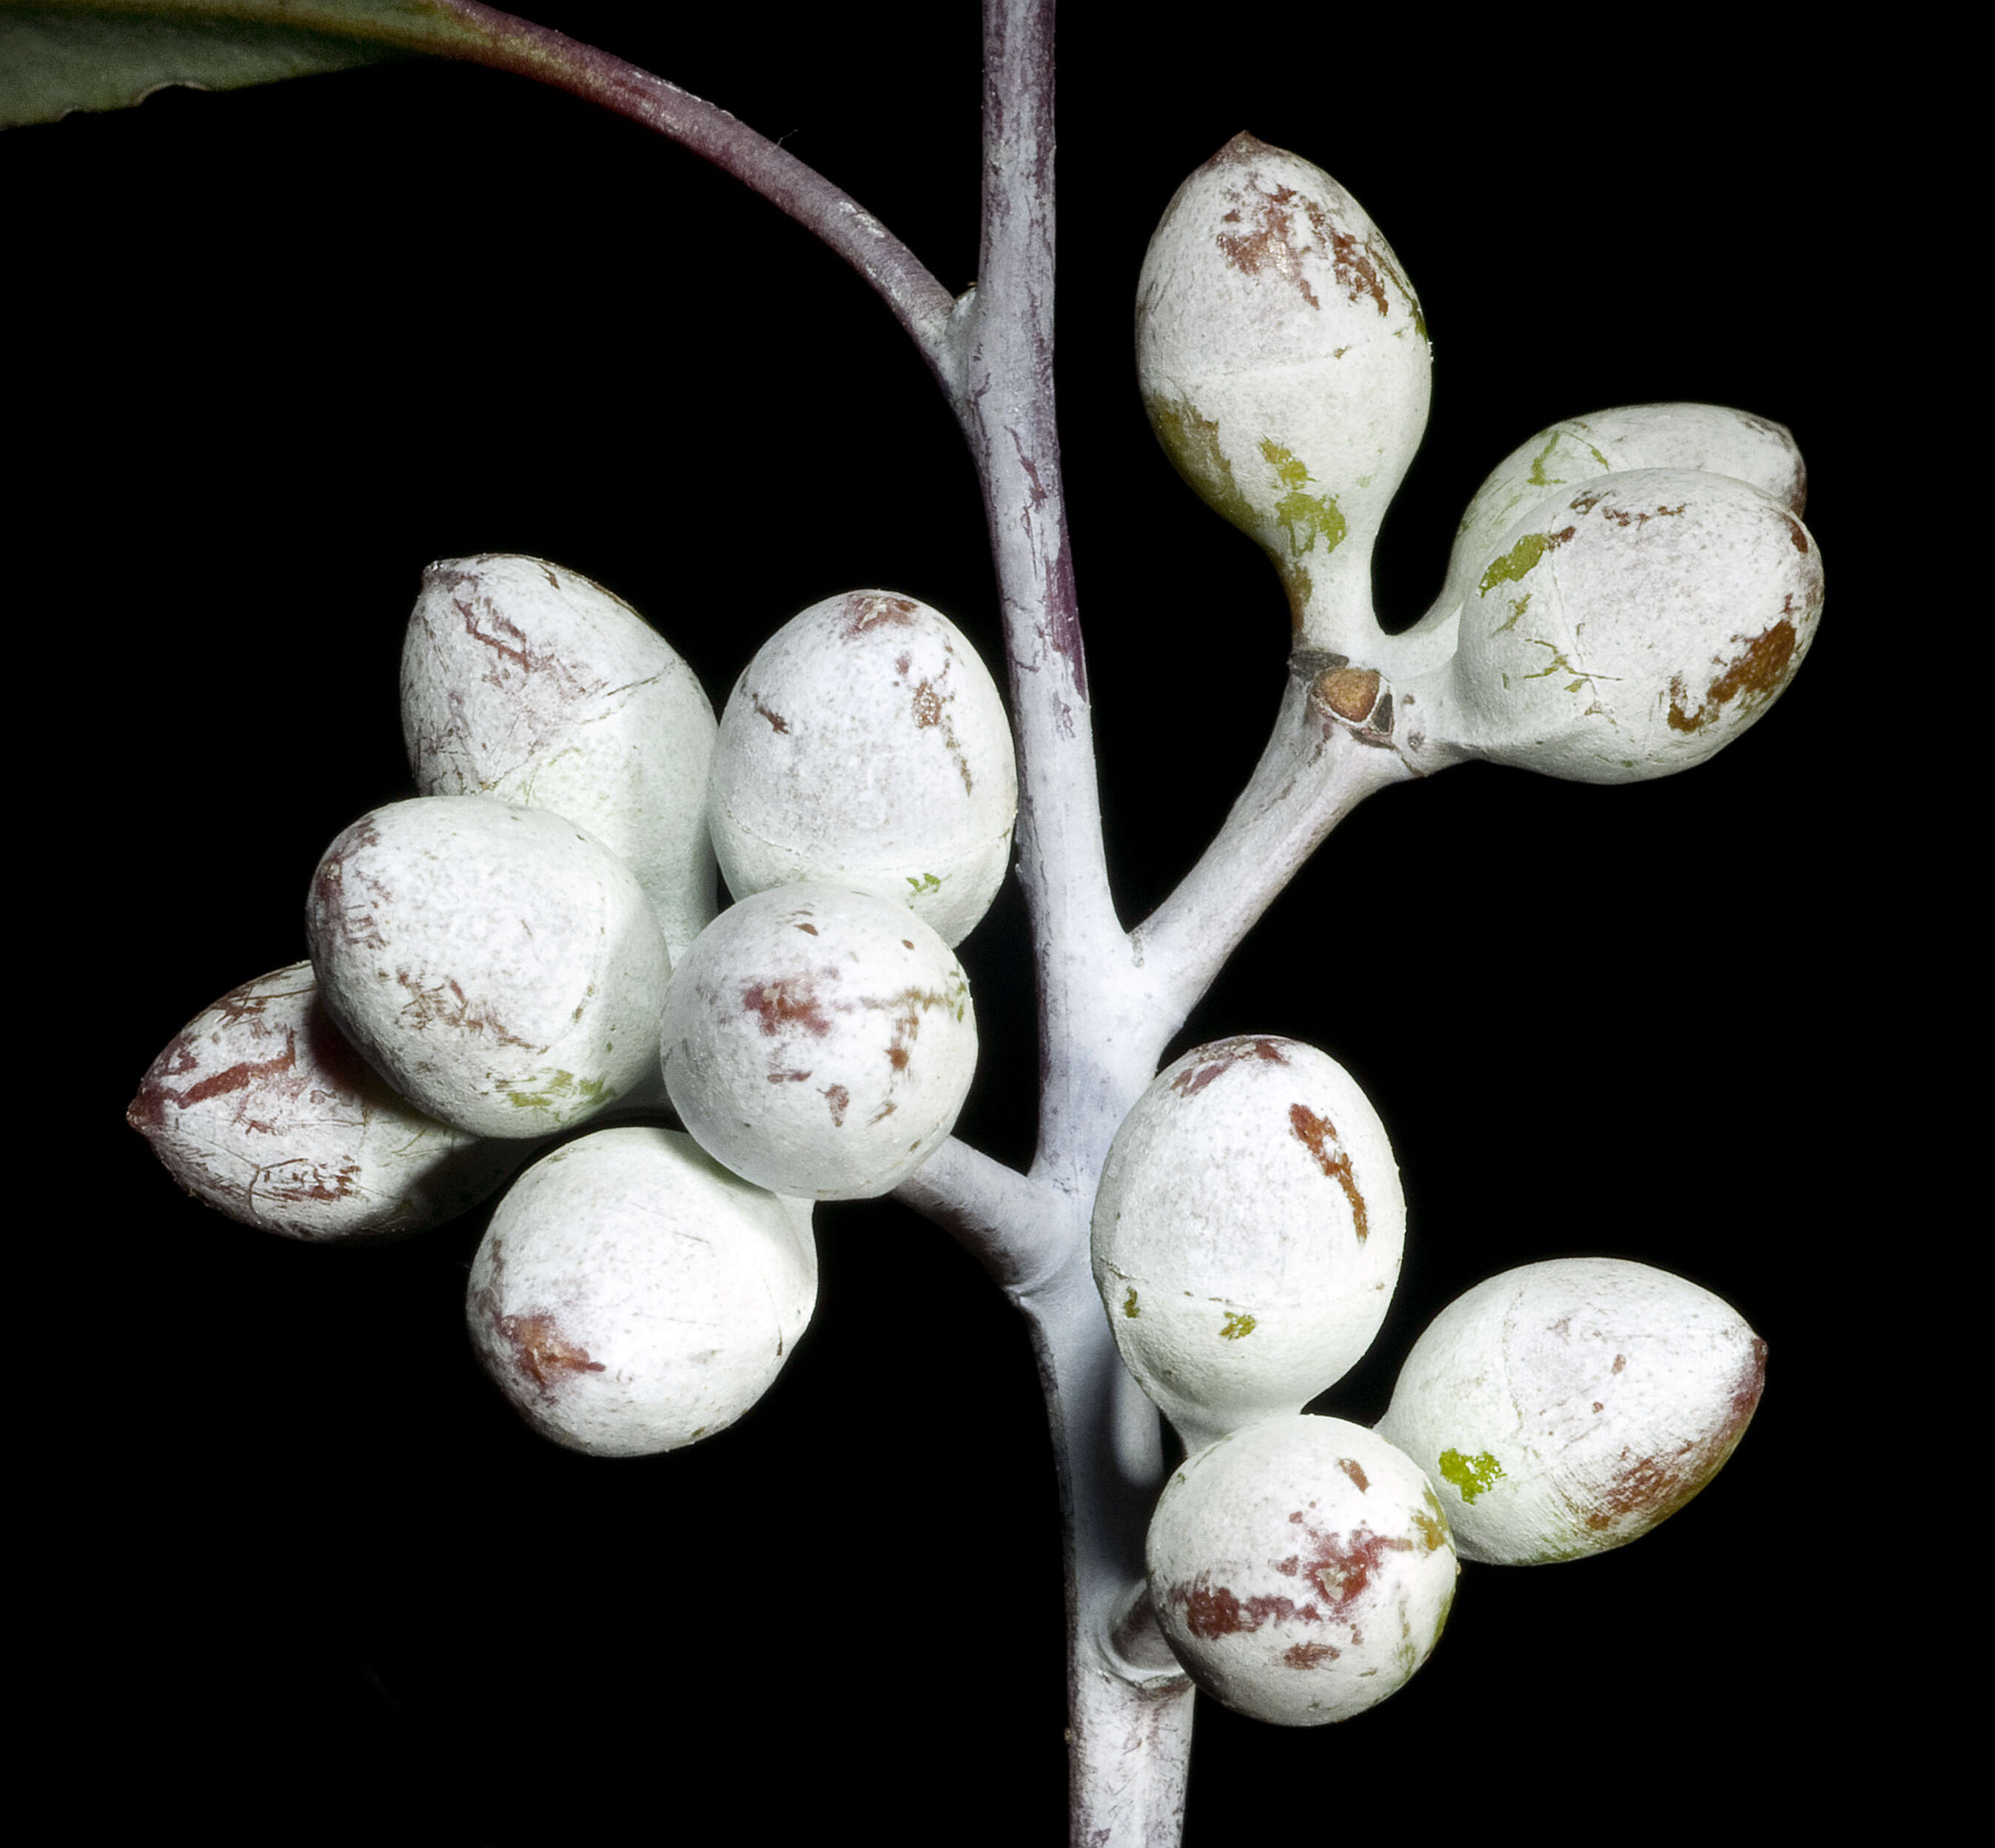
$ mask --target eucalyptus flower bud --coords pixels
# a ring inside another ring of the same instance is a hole
[[[808,1202],[778,1198],[723,1170],[685,1135],[660,1126],[602,1129],[567,1144],[526,1170],[496,1211],[470,1270],[467,1310],[473,1347],[496,1385],[530,1424],[558,1443],[599,1456],[640,1455],[677,1448],[733,1424],[767,1391],[804,1331],[816,1300],[817,1262]]]
[[[1271,1419],[1243,1428],[1190,1455],[1165,1486],[1149,1527],[1146,1551],[1151,1602],[1166,1640],[1195,1683],[1224,1706],[1248,1716],[1283,1725],[1312,1726],[1352,1718],[1403,1686],[1434,1649],[1451,1606],[1459,1568],[1441,1508],[1416,1463],[1373,1433],[1337,1419],[1305,1416]]]
[[[1298,641],[1356,654],[1375,630],[1371,610],[1371,555],[1384,514],[1424,431],[1430,390],[1430,349],[1421,307],[1389,246],[1362,208],[1334,179],[1308,161],[1240,134],[1180,185],[1151,241],[1139,281],[1136,317],[1138,371],[1152,425],[1179,471],[1211,507],[1260,543],[1276,565],[1287,592]]]
[[[1507,1270],[1468,1291],[1437,1315],[1409,1353],[1379,1433],[1417,1461],[1440,1495],[1462,1558],[1501,1564],[1539,1564],[1595,1554],[1631,1541],[1681,1508],[1709,1482],[1739,1441],[1763,1389],[1766,1345],[1729,1305],[1688,1280],[1628,1260],[1569,1258]]]
[[[1695,470],[1643,469],[1596,477],[1556,489],[1478,554],[1480,562],[1462,605],[1457,647],[1445,665],[1399,685],[1399,732],[1416,763],[1423,752],[1478,757],[1574,780],[1618,783],[1671,774],[1708,758],[1760,718],[1789,682],[1813,640],[1825,596],[1822,560],[1811,535],[1784,504],[1739,479]]]
[[[780,884],[724,910],[688,950],[673,977],[660,1039],[664,1080],[675,1111],[702,1148],[733,1172],[783,1195],[821,1199],[872,1197],[888,1192],[915,1170],[951,1132],[974,1073],[977,1040],[967,981],[956,959],[936,932],[900,905],[826,884]]]
[[[656,917],[630,869],[593,836],[557,814],[472,796],[414,799],[376,809],[340,833],[320,860],[307,900],[307,936],[320,991],[335,1021],[391,1085],[421,1111],[475,1135],[541,1136],[581,1122],[656,1077],[657,1037],[671,963]]]
[[[795,616],[760,648],[737,682],[721,719],[711,794],[712,836],[730,891],[738,899],[788,881],[828,881],[907,906],[953,947],[984,915],[1006,874],[1018,795],[1012,740],[998,689],[968,639],[940,613],[909,597],[870,590],[825,599]]]
[[[425,795],[475,794],[559,813],[594,835],[631,867],[658,918],[671,954],[676,956],[715,914],[715,864],[705,817],[716,723],[707,696],[687,663],[628,605],[581,575],[528,556],[489,554],[438,562],[428,567],[407,630],[401,666],[401,723],[417,792]]]
[[[147,1070],[127,1116],[186,1191],[237,1221],[284,1236],[309,1242],[386,1241],[412,1234],[458,1215],[490,1194],[525,1152],[518,1142],[482,1139],[422,1115],[400,1098],[345,1039],[321,1001],[311,964],[298,962],[240,986],[201,1012],[172,1039]]]
[[[1404,1250],[1405,1207],[1396,1163],[1382,1122],[1355,1080],[1326,1054],[1295,1040],[1260,1035],[1205,1045],[1172,1062],[1143,1091],[1117,1132],[1104,1164],[1092,1218],[1093,1272],[1124,1364],[1193,1448],[1254,1419],[1292,1413],[1334,1383],[1363,1355],[1383,1321]]]

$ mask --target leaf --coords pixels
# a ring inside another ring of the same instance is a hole
[[[56,121],[74,109],[101,110],[135,105],[159,88],[178,84],[204,89],[231,88],[393,60],[428,51],[458,56],[492,36],[466,23],[447,0],[67,0],[67,3],[22,5],[0,0],[0,129]]]

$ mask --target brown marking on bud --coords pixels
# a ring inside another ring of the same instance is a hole
[[[1604,1402],[1595,1401],[1592,1403],[1592,1410],[1596,1414],[1601,1413],[1604,1410]]]
[[[819,934],[815,925],[806,922],[796,924],[794,927],[801,932],[816,936]]]
[[[1338,1467],[1349,1478],[1361,1493],[1368,1490],[1368,1480],[1361,1466],[1357,1460],[1353,1458],[1339,1458]]]
[[[868,1120],[869,1127],[877,1124],[897,1111],[898,1105],[894,1101],[889,1099],[883,1104]]]
[[[1269,272],[1294,287],[1312,308],[1319,308],[1321,304],[1303,270],[1302,259],[1307,246],[1299,242],[1290,205],[1296,202],[1320,242],[1327,242],[1323,208],[1283,185],[1269,193],[1255,193],[1258,207],[1249,205],[1245,191],[1231,194],[1236,206],[1225,222],[1254,223],[1253,230],[1218,233],[1214,242],[1229,265],[1244,274],[1257,278]],[[1239,216],[1242,207],[1255,215],[1249,220]]]
[[[799,1082],[808,1080],[812,1075],[811,1071],[799,1070],[785,1070],[767,1073],[767,1081],[772,1084]]]
[[[902,946],[912,950],[916,947],[912,939],[901,939]]]
[[[164,1125],[167,1104],[180,1104],[180,1095],[166,1083],[167,1079],[184,1075],[199,1068],[199,1058],[184,1033],[175,1036],[148,1068],[125,1116],[129,1126],[149,1137],[151,1131]]]
[[[287,1029],[284,1052],[264,1061],[242,1061],[200,1080],[178,1094],[169,1094],[173,1102],[183,1110],[219,1095],[243,1091],[256,1083],[291,1070],[296,1062],[295,1032]]]
[[[314,873],[311,890],[312,905],[324,917],[337,922],[342,942],[349,946],[386,947],[373,909],[361,908],[369,900],[375,905],[390,901],[393,895],[365,867],[349,867],[352,856],[379,843],[379,835],[370,817],[363,819],[342,831],[328,850]]]
[[[1382,679],[1375,670],[1346,667],[1328,671],[1319,678],[1311,691],[1313,699],[1339,717],[1355,723],[1365,720],[1377,702]]]
[[[1386,1553],[1413,1551],[1414,1542],[1407,1537],[1378,1534],[1361,1525],[1346,1535],[1313,1527],[1305,1529],[1313,1548],[1307,1559],[1303,1575],[1320,1585],[1331,1602],[1333,1616],[1346,1621],[1368,1592],[1373,1573],[1382,1571]]]
[[[1249,173],[1245,187],[1228,193],[1233,205],[1221,222],[1255,225],[1250,231],[1217,233],[1215,242],[1230,266],[1256,278],[1268,270],[1295,287],[1312,308],[1321,306],[1304,270],[1304,259],[1313,246],[1302,239],[1295,220],[1306,220],[1317,252],[1328,263],[1334,280],[1354,304],[1363,295],[1372,298],[1381,317],[1390,312],[1383,280],[1389,275],[1410,298],[1410,292],[1384,252],[1344,228],[1332,209],[1284,184],[1264,192],[1254,184],[1259,176]]]
[[[1652,518],[1681,516],[1688,503],[1684,502],[1674,508],[1659,506],[1652,511],[1608,507],[1602,517],[1625,529],[1647,523]],[[1575,500],[1571,505],[1574,510],[1588,512],[1604,498],[1607,490],[1603,489]]]
[[[816,994],[811,977],[806,975],[744,984],[742,991],[743,1010],[758,1015],[763,1034],[771,1036],[795,1026],[819,1038],[829,1032],[831,1023]]]
[[[329,1174],[324,1168],[300,1157],[273,1164],[259,1170],[245,1194],[246,1204],[259,1198],[287,1205],[337,1202],[351,1197],[361,1171],[359,1163],[347,1159]]]
[[[1790,517],[1787,521],[1791,541],[1797,550],[1805,555],[1810,549],[1807,534],[1798,520]]]
[[[1678,1511],[1706,1486],[1737,1446],[1763,1393],[1767,1344],[1754,1336],[1746,1362],[1736,1381],[1723,1420],[1709,1432],[1685,1441],[1672,1451],[1630,1459],[1624,1451],[1620,1470],[1585,1513],[1586,1526],[1596,1531],[1628,1527],[1623,1538],[1632,1539]]]
[[[1626,1359],[1625,1355],[1617,1353],[1610,1371],[1613,1374],[1617,1375],[1624,1370],[1626,1364]]]
[[[221,1014],[223,1026],[235,1026],[246,1019],[261,1016],[270,1000],[291,998],[312,988],[312,977],[306,977],[302,989],[289,990],[280,995],[255,992],[256,984],[245,984],[220,998],[209,1011]]]
[[[923,1015],[931,1008],[943,1008],[953,1012],[956,1000],[943,991],[911,987],[886,998],[863,997],[860,1004],[867,1008],[893,1012],[893,1036],[886,1055],[894,1071],[904,1070],[909,1062],[909,1046],[919,1036]]]
[[[856,641],[874,628],[885,625],[912,626],[915,621],[918,606],[912,599],[891,596],[873,596],[856,593],[849,594],[845,600],[846,621],[841,633],[843,639]]]
[[[592,1361],[586,1350],[569,1341],[562,1334],[553,1315],[544,1310],[511,1316],[496,1314],[495,1301],[485,1304],[496,1332],[508,1351],[507,1358],[516,1369],[530,1376],[543,1398],[551,1398],[562,1379],[579,1373],[606,1372],[606,1364]],[[481,1292],[482,1297],[492,1298],[496,1292]]]
[[[1302,1670],[1313,1669],[1325,1661],[1336,1659],[1341,1653],[1334,1646],[1322,1642],[1304,1642],[1291,1646],[1284,1654],[1282,1660],[1290,1668]]]
[[[1285,1065],[1289,1062],[1282,1047],[1287,1043],[1270,1037],[1241,1037],[1204,1048],[1205,1056],[1197,1066],[1187,1067],[1171,1080],[1170,1090],[1185,1100],[1194,1096],[1237,1063],[1250,1060]]]
[[[1690,694],[1681,675],[1671,678],[1671,702],[1667,720],[1672,730],[1692,733],[1717,717],[1722,707],[1736,698],[1741,699],[1741,712],[1749,711],[1774,699],[1791,676],[1798,640],[1791,616],[1785,616],[1756,638],[1734,634],[1731,641],[1746,645],[1708,685],[1702,700],[1691,710],[1686,706]]]
[[[407,969],[397,970],[394,980],[410,996],[399,1012],[419,1032],[435,1024],[466,1034],[490,1034],[497,1044],[542,1053],[547,1049],[511,1032],[488,1010],[472,1001],[455,978],[447,977],[425,988],[418,976]]]
[[[1212,1586],[1209,1574],[1201,1573],[1194,1581],[1166,1588],[1164,1602],[1183,1607],[1186,1626],[1193,1635],[1207,1640],[1245,1630],[1252,1633],[1270,1620],[1319,1622],[1321,1616],[1313,1603],[1299,1608],[1291,1599],[1262,1595],[1242,1601],[1228,1588]]]
[[[842,1085],[834,1084],[820,1092],[828,1101],[834,1127],[842,1128],[844,1123],[845,1114],[850,1101],[849,1091]]]
[[[1229,164],[1247,164],[1279,151],[1245,131],[1236,134],[1201,167],[1200,171],[1210,171]]]
[[[751,696],[752,709],[771,724],[773,731],[777,733],[788,733],[789,725],[781,715],[764,705],[759,696]]]
[[[481,630],[478,625],[478,613],[475,605],[453,595],[452,602],[462,618],[465,633],[476,641],[517,665],[524,672],[531,673],[541,664],[525,645],[529,640],[518,626],[495,610],[489,612],[494,627],[504,635],[512,637],[513,645]]]
[[[955,763],[967,792],[974,793],[972,771],[946,713],[948,702],[932,681],[925,679],[915,688],[912,698],[912,713],[917,728],[927,729],[939,726],[942,730],[943,744]]]
[[[1307,1147],[1327,1176],[1335,1179],[1342,1188],[1352,1211],[1355,1235],[1361,1245],[1369,1232],[1365,1204],[1357,1186],[1348,1154],[1342,1149],[1333,1124],[1299,1103],[1291,1105],[1289,1114],[1292,1134]]]

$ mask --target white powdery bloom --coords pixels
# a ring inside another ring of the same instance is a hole
[[[422,1115],[400,1098],[345,1039],[321,1002],[311,964],[298,962],[240,986],[203,1011],[170,1042],[146,1072],[126,1117],[187,1192],[242,1223],[304,1242],[386,1240],[407,1235],[455,1216],[489,1194],[524,1153],[518,1144],[479,1139]]]
[[[760,648],[733,689],[721,719],[711,793],[712,836],[730,891],[739,899],[784,883],[812,880],[837,884],[908,906],[953,947],[985,914],[1006,873],[1018,795],[1012,740],[998,689],[967,638],[937,610],[891,592],[864,590],[821,601],[791,619]]]
[[[910,1175],[951,1132],[974,1073],[977,1039],[967,977],[946,943],[907,909],[867,894],[818,883],[777,886],[725,910],[688,951],[673,978],[659,1043],[665,1082],[675,1111],[703,1149],[737,1174],[782,1194],[822,1200],[877,1197]]]
[[[1379,1703],[1410,1680],[1437,1643],[1452,1602],[1459,1568],[1444,1514],[1417,1465],[1372,1432],[1337,1419],[1303,1416],[1272,1419],[1240,1430],[1190,1456],[1166,1486],[1150,1523],[1146,1551],[1152,1605],[1167,1641],[1197,1685],[1231,1710],[1276,1724],[1307,1726],[1346,1719]]]
[[[1389,244],[1361,207],[1331,176],[1307,161],[1241,134],[1181,185],[1151,240],[1138,285],[1136,322],[1138,380],[1152,426],[1177,469],[1210,506],[1262,544],[1282,577],[1298,631],[1320,647],[1344,647],[1371,633],[1370,558],[1384,513],[1412,459],[1425,426],[1431,386],[1429,344],[1420,304]]]
[[[715,865],[705,816],[716,726],[710,702],[688,664],[634,610],[590,579],[538,559],[508,554],[439,561],[428,567],[407,631],[400,670],[403,738],[420,795],[476,794],[556,812],[592,833],[630,864],[656,911],[671,953],[676,957],[715,914]]]
[[[808,1202],[782,1199],[728,1173],[684,1135],[658,1126],[601,1130],[568,1144],[527,1170],[496,1209],[471,1269],[466,1313],[476,1352],[506,1396],[535,1429],[565,1446],[604,1457],[649,1454],[675,1449],[733,1424],[768,1389],[808,1323],[817,1297],[817,1261]]]
[[[1125,1364],[1193,1448],[1251,1419],[1297,1412],[1361,1358],[1383,1321],[1403,1256],[1406,1211],[1397,1170],[1382,1124],[1355,1080],[1328,1055],[1293,1039],[1259,1035],[1201,1046],[1167,1066],[1142,1093],[1118,1131],[1104,1164],[1093,1215],[1093,1271]]]
[[[1657,469],[1718,474],[1743,480],[1800,516],[1805,505],[1805,470],[1798,448],[1786,427],[1741,410],[1698,404],[1670,403],[1619,407],[1559,421],[1522,444],[1489,472],[1464,514],[1452,546],[1442,605],[1452,611],[1475,592],[1489,562],[1503,550],[1498,542],[1519,519],[1562,489],[1575,490],[1606,474]]]
[[[655,915],[629,867],[593,836],[555,812],[466,796],[413,799],[376,809],[341,833],[320,860],[307,902],[307,938],[323,999],[338,1026],[397,1091],[426,1113],[474,1134],[537,1137],[579,1122],[655,1077],[657,1035],[670,977],[670,961]]]
[[[1456,649],[1447,665],[1400,689],[1401,735],[1414,755],[1432,744],[1566,778],[1611,784],[1667,775],[1707,759],[1756,720],[1788,683],[1815,636],[1825,594],[1822,562],[1811,534],[1784,503],[1735,477],[1691,470],[1644,468],[1561,486],[1481,550],[1461,609]]]
[[[1579,1557],[1628,1543],[1680,1508],[1709,1482],[1740,1439],[1763,1387],[1766,1345],[1727,1304],[1684,1278],[1627,1260],[1581,1259],[1547,1261],[1505,1272],[1475,1287],[1446,1308],[1420,1337],[1406,1359],[1379,1433],[1419,1462],[1441,1496],[1461,1556],[1483,1562],[1530,1565]]]

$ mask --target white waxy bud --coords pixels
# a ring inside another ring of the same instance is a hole
[[[1307,1726],[1348,1719],[1382,1701],[1409,1681],[1437,1644],[1453,1599],[1459,1567],[1441,1508],[1417,1465],[1372,1431],[1340,1420],[1307,1415],[1266,1420],[1240,1430],[1190,1456],[1164,1488],[1148,1530],[1147,1558],[1151,1602],[1166,1640],[1197,1685],[1229,1709],[1272,1723]]]
[[[307,900],[307,937],[321,992],[335,1022],[396,1090],[423,1111],[476,1135],[538,1137],[577,1123],[654,1078],[658,1028],[670,980],[670,962],[655,915],[628,866],[565,817],[479,797],[414,798],[375,809],[342,832],[321,859]]]
[[[1604,476],[1636,469],[1693,470],[1742,479],[1800,515],[1805,508],[1805,470],[1798,448],[1786,427],[1743,411],[1705,404],[1671,403],[1620,407],[1561,421],[1539,432],[1497,464],[1472,499],[1458,529],[1450,557],[1447,589],[1437,609],[1454,610],[1474,593],[1489,562],[1502,550],[1498,543],[1514,524],[1562,489],[1576,489]]]
[[[816,1302],[818,1273],[809,1202],[780,1198],[721,1169],[685,1135],[658,1126],[600,1130],[568,1144],[527,1170],[496,1209],[471,1268],[467,1315],[475,1350],[506,1397],[533,1427],[558,1443],[599,1456],[640,1455],[675,1449],[733,1424],[768,1389],[807,1324]]]
[[[1506,1271],[1475,1286],[1443,1310],[1412,1348],[1379,1432],[1416,1459],[1440,1493],[1461,1555],[1478,1561],[1526,1565],[1573,1558],[1626,1544],[1677,1510],[1709,1482],[1738,1442],[1762,1394],[1766,1345],[1722,1300],[1684,1279],[1629,1260],[1554,1259]]]
[[[661,1040],[664,1077],[674,1109],[699,1143],[723,1165],[757,1184],[786,1195],[826,1200],[878,1197],[908,1176],[949,1134],[973,1077],[977,1040],[967,981],[953,954],[935,932],[899,905],[826,884],[785,884],[743,900],[722,913],[688,951],[672,981]]]
[[[421,1115],[399,1097],[345,1039],[320,1001],[311,964],[299,962],[240,986],[202,1012],[170,1041],[146,1072],[126,1116],[186,1191],[242,1223],[305,1242],[385,1241],[417,1232],[465,1211],[493,1191],[524,1152],[519,1145],[477,1138]]]
[[[1784,503],[1736,478],[1689,470],[1633,469],[1559,489],[1489,545],[1462,606],[1456,650],[1446,665],[1401,686],[1400,733],[1413,755],[1434,746],[1571,779],[1612,784],[1670,774],[1704,761],[1755,722],[1788,682],[1815,634],[1824,595],[1823,567],[1811,535]]]
[[[584,576],[537,559],[506,554],[444,560],[428,567],[407,633],[401,665],[401,712],[405,744],[420,795],[476,794],[558,813],[590,832],[630,864],[653,905],[675,957],[715,914],[715,866],[705,818],[716,723],[708,697],[686,662],[629,606]]]
[[[1385,239],[1357,202],[1320,167],[1241,134],[1179,187],[1150,243],[1138,287],[1137,352],[1139,383],[1152,426],[1179,471],[1216,510],[1256,539],[1278,567],[1300,636],[1317,646],[1347,651],[1373,631],[1370,577],[1372,548],[1385,512],[1421,440],[1431,390],[1429,342],[1419,302]]]
[[[812,880],[836,884],[906,905],[953,947],[984,915],[1007,871],[1018,795],[1013,743],[998,689],[970,643],[949,620],[925,604],[888,592],[863,591],[832,598],[801,612],[763,644],[737,683],[720,720],[711,795],[712,835],[729,890],[739,899],[784,883]]]
[[[1142,1094],[1118,1129],[1105,1161],[1093,1213],[1093,1273],[1125,1365],[1193,1448],[1255,1418],[1294,1413],[1335,1383],[1362,1356],[1382,1323],[1402,1262],[1406,1211],[1396,1162],[1376,1111],[1344,1069],[1321,1051],[1291,1039],[1262,1035],[1201,1046],[1167,1066]]]

